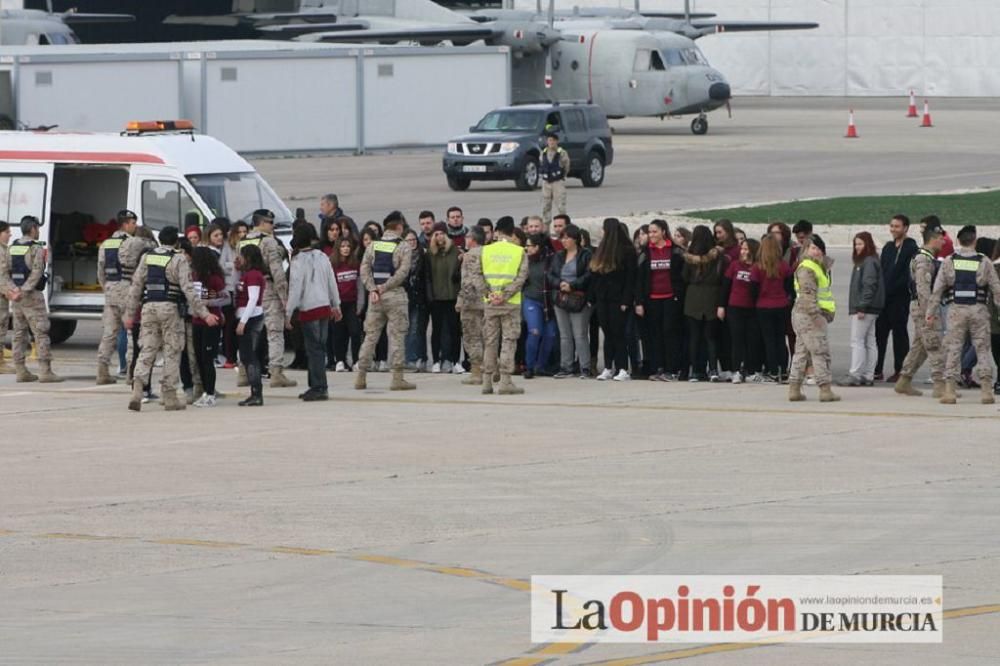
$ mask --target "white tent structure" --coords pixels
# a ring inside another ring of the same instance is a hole
[[[912,88],[919,95],[966,97],[1000,96],[1000,3],[996,0],[692,0],[692,11],[713,12],[726,19],[815,21],[821,25],[817,30],[779,33],[749,33],[706,36],[697,42],[711,62],[727,76],[738,95],[863,95],[875,96],[902,95]],[[592,6],[634,8],[634,0],[556,0],[557,9]],[[683,11],[683,0],[641,0],[642,10]],[[536,0],[514,0],[517,9],[534,9]]]

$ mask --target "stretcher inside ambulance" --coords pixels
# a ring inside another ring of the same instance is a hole
[[[47,245],[50,277],[47,289],[53,344],[67,340],[75,330],[78,319],[100,319],[104,300],[97,278],[97,256],[100,245],[116,228],[116,213],[125,207],[137,213],[140,224],[156,232],[171,224],[182,231],[193,224],[203,227],[218,216],[249,222],[254,209],[271,209],[276,215],[276,232],[280,237],[290,234],[292,214],[272,189],[245,159],[216,139],[195,133],[187,121],[132,122],[122,134],[72,133],[0,132],[0,219],[11,223],[14,239],[19,235],[18,223],[24,215],[33,215],[43,222],[40,240]]]

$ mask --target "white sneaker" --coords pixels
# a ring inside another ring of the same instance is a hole
[[[216,399],[215,395],[203,394],[198,400],[193,403],[193,407],[204,408],[210,408],[216,406]]]
[[[619,382],[627,381],[631,381],[631,377],[627,370],[621,369],[612,379]]]
[[[449,361],[444,361],[441,366],[441,372],[446,374],[451,373],[453,368],[453,364]]]
[[[426,361],[421,360],[416,363],[416,371],[417,373],[421,373],[426,372]]]
[[[461,363],[455,363],[451,370],[452,374],[460,375],[465,374],[465,370]]]
[[[717,374],[713,372],[709,374],[709,382],[714,383],[716,383],[720,381],[720,375]]]
[[[740,384],[744,381],[741,373],[737,371],[737,372],[732,373],[731,382],[733,384]]]
[[[380,361],[378,364],[378,372],[388,372],[389,370],[388,362],[386,361]]]
[[[435,362],[432,367],[431,372],[437,374],[441,373],[441,363],[437,362]]]
[[[346,367],[343,361],[339,361],[338,363],[337,361],[335,368],[335,372],[342,373],[342,372],[346,372]]]
[[[733,373],[729,371],[722,371],[719,376],[721,381],[731,381],[733,377]]]
[[[599,381],[603,381],[610,380],[614,378],[614,373],[612,369],[606,368],[595,378]]]
[[[811,375],[806,378],[805,383],[806,385],[811,386],[815,386],[816,384],[816,380],[814,376]]]

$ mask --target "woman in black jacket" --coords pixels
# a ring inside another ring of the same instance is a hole
[[[667,222],[659,219],[650,222],[648,244],[643,249],[639,261],[635,313],[645,321],[646,331],[645,348],[651,372],[650,379],[656,381],[673,381],[677,379],[683,355],[682,351],[683,293],[684,289],[683,272],[684,262],[682,249],[674,245]]]
[[[596,379],[605,380],[626,381],[630,379],[625,334],[627,312],[634,306],[637,263],[632,244],[617,218],[605,218],[603,225],[603,234],[600,244],[591,261],[591,301],[596,305],[600,325],[604,335],[604,351],[605,369]]]
[[[581,246],[582,231],[574,225],[567,225],[561,238],[563,249],[550,259],[547,283],[550,288],[550,301],[556,305],[554,309],[560,338],[560,369],[554,378],[572,377],[573,361],[579,359],[580,378],[590,378],[590,348],[588,337],[591,308],[587,299],[591,278],[590,268],[591,250]]]

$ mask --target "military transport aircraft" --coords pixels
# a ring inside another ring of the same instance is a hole
[[[697,115],[691,124],[692,133],[705,134],[708,130],[707,112],[729,105],[732,89],[722,74],[711,66],[693,40],[709,34],[766,30],[791,30],[816,28],[819,24],[807,22],[738,21],[715,19],[713,14],[691,14],[689,0],[685,0],[683,13],[643,12],[637,0],[634,10],[590,8],[556,12],[554,0],[550,0],[543,14],[541,0],[536,0],[536,11],[512,10],[481,10],[463,14],[443,8],[429,0],[300,0],[298,13],[241,12],[223,17],[170,17],[166,21],[192,23],[226,20],[254,25],[264,34],[307,41],[377,43],[412,42],[427,45],[449,42],[459,47],[479,42],[510,47],[512,55],[512,94],[515,102],[588,100],[601,106],[609,117]],[[236,0],[243,5],[253,0]]]
[[[16,9],[0,10],[0,45],[41,45],[76,44],[81,42],[71,27],[74,24],[129,22],[136,20],[134,16],[125,14],[105,14],[81,13],[74,10],[61,13],[53,13],[51,0],[48,0],[48,11]]]

